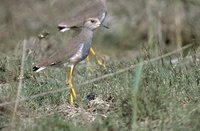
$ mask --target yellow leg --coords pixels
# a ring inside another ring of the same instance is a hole
[[[75,97],[76,99],[76,95],[73,84],[73,76],[75,65],[72,65],[70,68],[69,78],[68,79],[67,84],[69,85],[70,91],[70,103],[73,104],[74,102]]]
[[[93,48],[91,46],[90,51],[91,53],[95,58],[97,64],[104,67],[105,68],[106,68],[105,64],[104,64],[99,60],[98,59],[95,52]],[[88,57],[88,59],[89,59],[89,58]]]
[[[88,56],[87,55],[86,61],[87,65],[91,66],[90,65],[90,52]]]

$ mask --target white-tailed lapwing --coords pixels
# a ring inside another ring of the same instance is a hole
[[[92,1],[90,5],[86,7],[82,10],[76,13],[77,14],[60,23],[58,26],[59,31],[64,32],[73,29],[81,28],[84,22],[84,19],[89,18],[98,18],[100,22],[103,27],[108,28],[103,22],[104,22],[107,15],[107,11],[106,0],[94,0],[96,1]],[[104,67],[105,69],[105,65],[98,59],[97,58],[96,54],[93,48],[91,46],[90,49],[90,54],[92,54],[95,58],[97,64]],[[87,58],[87,62],[89,63],[89,55]]]
[[[33,66],[33,71],[38,72],[48,67],[58,66],[63,65],[66,63],[70,66],[70,70],[68,78],[68,80],[66,80],[66,84],[69,86],[70,92],[70,102],[72,105],[76,96],[76,93],[74,89],[73,80],[73,75],[75,67],[79,62],[83,60],[88,56],[92,42],[93,35],[93,31],[101,25],[101,23],[99,19],[94,17],[92,18],[87,18],[84,22],[83,26],[81,28],[81,32],[68,43],[70,44],[66,44],[67,46],[53,53],[48,58],[43,61],[42,61],[37,65],[34,68]]]

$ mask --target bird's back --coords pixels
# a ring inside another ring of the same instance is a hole
[[[88,32],[80,32],[80,34],[72,39],[68,42],[65,44],[58,46],[54,46],[54,52],[47,57],[42,60],[41,61],[38,65],[40,67],[54,66],[57,67],[63,65],[64,63],[68,63],[70,58],[78,51],[82,43],[89,46],[85,46],[83,47],[89,48],[92,41],[92,32],[88,34],[86,33]]]

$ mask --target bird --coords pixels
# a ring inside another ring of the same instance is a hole
[[[73,16],[64,21],[59,24],[58,25],[58,29],[60,32],[64,32],[68,31],[72,29],[73,30],[79,29],[83,24],[85,18],[95,17],[98,18],[102,26],[106,28],[110,28],[108,26],[104,24],[105,18],[106,20],[107,12],[106,0],[96,0],[87,7],[82,10],[81,10],[78,12]],[[106,69],[106,67],[104,63],[102,63],[102,61],[98,59],[94,50],[91,46],[90,49],[90,54],[94,56],[95,59],[97,64],[101,66],[105,69]],[[89,54],[87,58],[87,63],[89,63],[90,59]]]
[[[91,17],[93,18],[87,18],[84,22],[83,26],[81,27],[81,31],[78,35],[73,38],[72,39],[69,43],[65,45],[67,47],[64,47],[60,48],[50,55],[49,56],[49,57],[40,62],[35,66],[33,67],[33,71],[35,72],[39,72],[43,70],[48,67],[59,67],[62,65],[66,65],[66,64],[70,67],[70,71],[68,77],[68,79],[66,79],[66,83],[68,86],[70,90],[70,103],[73,104],[76,97],[76,93],[74,88],[73,79],[74,71],[76,66],[79,62],[83,60],[88,56],[92,42],[93,36],[93,31],[101,25],[101,23],[99,19],[95,17]]]

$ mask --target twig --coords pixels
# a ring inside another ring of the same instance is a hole
[[[25,55],[26,51],[26,40],[24,40],[23,43],[23,49],[21,63],[20,71],[19,82],[18,88],[17,92],[16,101],[14,101],[15,105],[14,109],[11,123],[11,127],[15,126],[14,125],[14,123],[16,115],[18,105],[20,101],[20,96],[22,87],[22,83],[24,71],[24,65],[25,57],[26,53]]]

